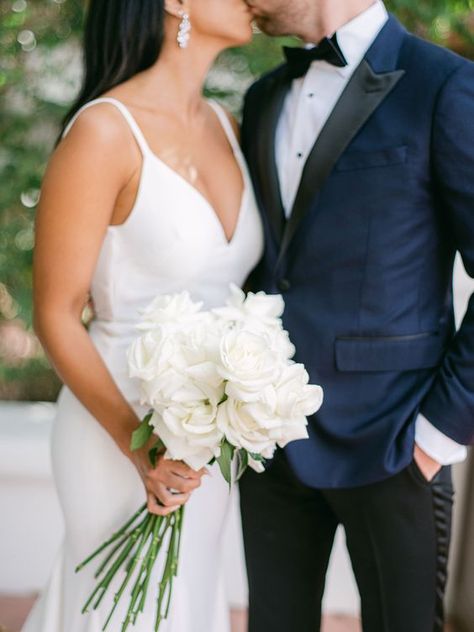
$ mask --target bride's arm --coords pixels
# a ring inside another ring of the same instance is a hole
[[[156,470],[150,470],[145,450],[136,454],[130,451],[130,439],[139,422],[134,412],[118,388],[81,322],[81,314],[89,293],[91,280],[107,228],[112,218],[117,197],[141,165],[141,158],[132,138],[128,146],[126,137],[111,114],[97,107],[82,114],[52,157],[45,177],[37,216],[34,264],[34,314],[35,330],[59,376],[81,402],[107,431],[125,455],[135,464],[146,486],[150,510],[161,514],[168,513],[187,501],[189,494],[200,482],[200,476],[182,464],[161,459]],[[168,492],[169,487],[186,493],[176,497]],[[157,497],[165,507],[158,505]]]

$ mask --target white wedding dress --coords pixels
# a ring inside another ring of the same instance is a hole
[[[245,184],[237,227],[231,241],[227,239],[220,221],[210,203],[186,180],[153,154],[132,115],[122,103],[114,99],[102,98],[89,103],[83,109],[105,101],[121,111],[143,155],[141,179],[134,208],[124,224],[108,228],[94,275],[91,290],[96,316],[90,327],[90,336],[124,395],[140,415],[144,412],[139,406],[137,384],[127,376],[126,349],[135,336],[139,313],[155,296],[188,290],[194,299],[202,300],[207,308],[220,305],[227,299],[229,283],[241,285],[260,257],[263,246],[262,228],[247,169],[238,143],[225,113],[216,103],[210,102],[224,129],[241,170]],[[135,468],[119,450],[109,435],[68,389],[64,387],[59,399],[52,446],[54,475],[65,521],[65,541],[56,561],[50,581],[27,620],[22,632],[100,632],[110,608],[117,581],[98,609],[82,616],[81,609],[95,585],[93,574],[97,562],[75,574],[74,568],[130,517],[145,500],[144,488]],[[222,574],[221,554],[224,544],[222,536],[231,499],[227,485],[214,465],[211,472],[186,506],[179,574],[173,588],[173,597],[170,615],[160,626],[160,632],[226,632],[230,629],[228,606]],[[131,630],[150,632],[154,630],[156,588],[158,574],[150,590],[145,611]],[[117,609],[108,630],[119,632],[128,605],[126,597]],[[217,163],[215,178],[220,177]]]

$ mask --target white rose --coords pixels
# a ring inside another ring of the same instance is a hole
[[[162,405],[167,405],[171,402],[193,402],[208,399],[217,403],[223,399],[225,386],[224,381],[217,371],[215,364],[210,362],[205,362],[198,365],[178,369],[170,367],[152,379],[141,383],[142,404],[146,404],[158,410]]]
[[[128,350],[127,355],[129,370],[129,376],[139,378],[143,380],[150,380],[167,368],[172,357],[175,347],[174,341],[170,337],[163,334],[163,330],[157,329],[158,330],[148,332],[135,340]]]
[[[284,309],[284,301],[280,295],[269,295],[263,292],[246,294],[237,286],[231,285],[231,295],[225,307],[219,308],[213,311],[220,320],[228,323],[231,328],[242,329],[267,336],[271,348],[279,355],[286,360],[292,358],[295,353],[295,348],[290,341],[288,333],[283,328],[281,319]]]
[[[162,406],[173,400],[174,394],[184,387],[188,381],[186,374],[181,371],[177,371],[174,369],[169,368],[153,378],[153,379],[141,382],[140,386],[141,398],[141,404],[146,404],[155,409],[160,410]]]
[[[310,416],[319,410],[323,402],[323,389],[319,386],[309,384],[309,376],[303,365],[294,363],[287,366],[282,372],[278,383],[275,388],[276,396],[276,404],[275,409],[279,417],[293,419],[304,418]]]
[[[264,433],[268,440],[274,446],[279,445],[281,448],[291,441],[308,438],[307,425],[307,418],[303,416],[297,417],[281,417],[275,407],[270,406],[266,401],[257,401],[255,402],[247,402],[243,404],[247,416],[253,420],[261,435]]]
[[[237,399],[244,399],[253,398],[265,385],[277,381],[282,367],[278,357],[272,349],[267,336],[245,330],[234,329],[227,332],[222,338],[220,348],[220,375],[229,382],[226,388],[226,394]]]
[[[215,318],[207,313],[191,324],[180,329],[177,339],[177,347],[176,351],[180,353],[180,358],[175,360],[175,367],[179,361],[184,368],[188,368],[193,366],[211,362],[216,363],[219,357],[220,333],[216,328]]]
[[[284,302],[281,295],[270,295],[263,292],[246,294],[233,283],[230,287],[230,296],[224,307],[213,310],[219,317],[228,320],[240,321],[253,320],[257,321],[268,326],[274,325],[276,321],[280,321],[282,315],[284,311]]]
[[[273,351],[283,360],[290,360],[295,354],[296,350],[293,344],[291,343],[288,332],[281,327],[275,327],[267,333],[267,338]]]
[[[238,448],[243,448],[250,452],[269,458],[277,445],[284,447],[291,441],[308,438],[307,425],[307,416],[315,413],[321,406],[323,399],[323,392],[320,386],[308,385],[309,377],[302,364],[292,364],[284,368],[277,383],[269,384],[260,391],[259,396],[251,401],[240,401],[230,398],[219,406],[217,421],[219,427],[229,441]]]
[[[255,460],[250,455],[248,458],[248,464],[251,469],[258,473],[264,473],[265,471],[265,466],[263,462]]]
[[[226,401],[219,405],[217,415],[217,423],[218,427],[232,445],[239,449],[244,449],[250,453],[262,455],[265,458],[271,458],[275,449],[275,442],[270,435],[272,427],[278,428],[279,422],[274,419],[266,418],[265,423],[261,423],[256,418],[251,404],[229,398]]]
[[[178,294],[170,295],[159,295],[142,313],[142,321],[138,326],[139,329],[146,330],[155,328],[156,326],[165,324],[174,325],[195,319],[199,314],[202,307],[202,303],[194,302],[187,291]]]
[[[173,395],[173,400],[159,407],[153,415],[150,423],[167,448],[166,457],[175,460],[182,460],[195,470],[201,469],[220,453],[220,446],[223,436],[217,425],[216,419],[218,403],[218,393],[210,389],[208,394],[194,384],[190,383],[185,385]],[[194,396],[202,399],[192,400]],[[212,399],[205,397],[209,395]]]
[[[247,409],[259,425],[268,428],[269,436],[282,448],[292,441],[308,438],[307,425],[307,418],[319,410],[323,401],[323,391],[320,386],[308,384],[309,377],[303,365],[299,364],[292,364],[285,367],[281,374],[279,381],[274,385],[270,385],[262,390],[259,401],[250,402]]]

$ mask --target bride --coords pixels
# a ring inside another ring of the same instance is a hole
[[[187,290],[208,308],[224,303],[230,283],[242,284],[262,254],[263,236],[257,209],[233,122],[218,104],[202,98],[202,85],[213,60],[225,48],[244,44],[252,38],[251,15],[244,0],[92,0],[89,5],[85,42],[85,76],[81,94],[67,118],[62,137],[52,157],[44,181],[38,214],[35,259],[35,328],[65,386],[60,395],[52,445],[54,474],[66,525],[65,541],[48,584],[24,627],[22,632],[99,632],[110,609],[115,585],[97,611],[81,614],[82,607],[94,587],[93,567],[75,574],[74,567],[116,530],[147,497],[149,511],[163,516],[186,504],[180,571],[174,588],[171,612],[159,632],[227,632],[229,619],[220,571],[221,535],[229,505],[228,487],[216,470],[194,472],[182,463],[161,460],[152,470],[146,452],[130,453],[130,437],[144,411],[139,406],[137,386],[127,375],[126,349],[135,336],[139,313],[155,296]],[[149,632],[154,626],[155,596],[150,593],[145,611],[134,629]],[[81,313],[90,295],[95,315],[88,332],[81,323]],[[127,605],[124,598],[109,629],[118,631]]]

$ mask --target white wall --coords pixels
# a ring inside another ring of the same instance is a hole
[[[0,566],[0,593],[25,593],[37,590],[45,581],[62,535],[62,520],[52,480],[49,453],[49,438],[54,409],[54,405],[41,403],[29,404],[3,402],[0,406]]]

